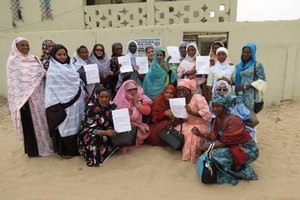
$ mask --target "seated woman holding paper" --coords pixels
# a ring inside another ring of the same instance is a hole
[[[196,162],[199,156],[201,146],[202,146],[205,140],[203,138],[199,137],[192,133],[192,127],[196,127],[204,133],[209,133],[209,123],[211,119],[211,113],[207,103],[204,97],[198,94],[194,94],[196,87],[196,83],[194,80],[186,79],[181,79],[178,81],[177,90],[178,96],[186,99],[186,108],[188,115],[187,119],[183,122],[182,127],[182,131],[185,140],[184,145],[182,151],[182,160],[187,161]],[[180,132],[180,124],[175,128]]]
[[[159,137],[159,135],[163,129],[167,126],[172,125],[175,118],[172,113],[170,109],[169,99],[173,98],[177,96],[176,89],[173,85],[167,85],[162,93],[153,100],[153,103],[151,109],[152,124],[150,126],[150,135],[147,140],[147,144],[148,143],[154,146],[157,145],[161,146],[165,146],[166,145]]]
[[[99,87],[96,88],[94,93],[95,97],[91,99],[86,108],[77,140],[78,144],[78,149],[79,153],[83,155],[88,166],[101,166],[105,161],[108,158],[114,153],[117,148],[113,147],[111,143],[111,139],[116,133],[114,130],[112,116],[112,110],[116,109],[116,105],[110,101],[110,94],[108,90]]]
[[[176,76],[176,72],[172,71],[169,67],[168,63],[165,60],[166,55],[164,50],[160,48],[155,49],[155,54],[150,67],[149,71],[146,75],[144,79],[143,86],[144,92],[149,98],[153,99],[162,93],[167,84],[175,84],[176,82],[177,77]]]
[[[213,127],[211,133],[205,133],[195,127],[192,130],[194,134],[204,139],[212,140],[215,144],[214,149],[210,153],[212,162],[214,163],[216,167],[217,183],[229,183],[236,185],[239,179],[253,180],[257,180],[258,178],[254,170],[250,166],[249,164],[257,159],[259,155],[259,150],[256,144],[245,127],[241,118],[240,118],[227,112],[228,107],[226,97],[222,95],[214,95],[212,102],[212,108],[216,118],[213,123]],[[208,145],[204,145],[202,148],[203,151],[207,150]]]
[[[128,108],[129,110],[130,118],[132,127],[133,126],[137,126],[138,128],[137,136],[136,141],[136,145],[134,146],[128,147],[124,147],[120,149],[122,152],[126,152],[142,145],[144,141],[149,135],[149,126],[146,124],[142,122],[142,115],[149,115],[151,111],[151,109],[150,105],[152,104],[152,100],[150,98],[143,94],[143,89],[139,86],[137,84],[134,80],[127,80],[122,84],[117,93],[113,101],[116,105],[117,105],[118,109],[124,108]]]

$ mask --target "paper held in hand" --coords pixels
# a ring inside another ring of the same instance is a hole
[[[171,110],[173,114],[176,118],[187,118],[188,116],[188,114],[186,108],[186,99],[184,98],[171,98],[173,99],[169,99],[169,103],[170,103]]]
[[[131,126],[129,113],[128,108],[124,108],[122,109],[112,110],[112,115],[114,126],[115,131],[119,133],[122,132],[131,131]]]
[[[119,64],[121,64],[120,72],[123,73],[129,72],[133,72],[133,67],[132,69],[131,61],[129,56],[121,56],[117,58],[119,59],[118,60]]]
[[[196,74],[209,74],[210,70],[210,60],[209,62],[210,56],[197,56],[196,59],[196,72],[197,70]]]
[[[85,73],[87,84],[92,84],[101,82],[100,81],[99,70],[97,64],[88,64],[90,65],[85,65],[83,66]]]
[[[171,55],[171,60],[170,58],[169,63],[180,63],[180,60],[181,56],[180,58],[179,48],[175,46],[168,46],[167,48],[167,52],[170,57]]]
[[[139,71],[138,69],[139,74],[144,74],[148,73],[148,58],[146,57],[136,57],[136,63],[139,67]]]

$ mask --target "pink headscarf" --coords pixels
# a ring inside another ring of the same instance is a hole
[[[134,80],[128,80],[124,82],[119,89],[113,101],[117,106],[119,108],[129,108],[133,106],[133,98],[129,95],[127,91],[130,89],[138,88],[137,89],[137,95],[139,100],[145,104],[151,104],[152,102],[152,100],[150,98],[143,94],[143,89],[139,86],[137,84]]]
[[[177,84],[177,88],[179,86],[187,87],[186,88],[190,89],[193,94],[194,92],[196,89],[196,87],[197,85],[195,80],[187,79],[179,79]]]
[[[137,88],[137,95],[138,99],[143,103],[141,104],[151,104],[152,102],[152,100],[150,98],[143,94],[143,89],[139,86],[137,84],[134,80],[128,80],[124,82],[119,89],[113,101],[117,106],[118,109],[123,108],[131,108],[132,110],[133,111],[131,117],[130,115],[130,119],[137,122],[141,122],[142,118],[142,115],[133,104],[133,100],[132,96],[128,93],[128,90],[132,89]]]

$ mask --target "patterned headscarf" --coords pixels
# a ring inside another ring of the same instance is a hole
[[[227,100],[225,96],[220,94],[214,94],[211,101],[212,103],[216,103],[221,105],[225,107],[226,108],[228,108]]]

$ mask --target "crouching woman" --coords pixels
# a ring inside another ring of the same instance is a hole
[[[215,147],[210,153],[212,160],[216,167],[217,183],[229,183],[236,185],[240,179],[251,180],[257,180],[258,178],[255,172],[249,165],[258,158],[259,152],[258,148],[255,142],[251,137],[248,131],[245,127],[241,118],[238,117],[227,112],[227,105],[226,98],[222,95],[215,95],[212,100],[212,109],[216,117],[213,123],[213,128],[210,134],[201,133],[197,128],[193,128],[193,133],[199,136],[215,142]],[[204,145],[202,149],[207,151],[208,145]]]

